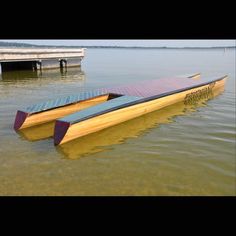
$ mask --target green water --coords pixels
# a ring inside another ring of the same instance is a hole
[[[154,195],[236,195],[236,159],[235,88],[235,50],[205,49],[184,50],[178,49],[88,49],[81,68],[70,69],[62,74],[57,70],[44,71],[40,75],[27,72],[14,72],[0,75],[0,195]],[[55,147],[50,136],[53,127],[49,124],[28,129],[20,133],[16,133],[13,128],[16,111],[32,104],[61,96],[68,95],[95,88],[116,86],[122,84],[176,75],[182,75],[201,71],[202,76],[216,77],[220,75],[229,75],[224,92],[213,99],[201,102],[197,105],[187,107],[181,103],[149,114],[73,141],[59,147]]]

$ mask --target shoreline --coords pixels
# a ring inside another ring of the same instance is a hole
[[[236,46],[229,46],[221,47],[223,46],[211,47],[152,47],[132,46],[95,46],[97,45],[89,46],[84,45],[76,46],[65,46],[61,45],[57,46],[45,45],[38,45],[22,43],[16,43],[4,42],[0,42],[0,48],[45,48],[69,48],[73,49],[80,48],[85,48],[90,49],[88,48],[99,49],[236,49]]]

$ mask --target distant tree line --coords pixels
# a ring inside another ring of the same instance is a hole
[[[0,42],[0,47],[25,47],[30,48],[28,47],[35,48],[125,48],[130,48],[137,49],[135,48],[148,49],[195,49],[193,48],[199,49],[210,48],[214,49],[221,48],[236,48],[236,46],[228,46],[222,47],[224,46],[214,47],[151,47],[133,46],[82,46],[60,46],[42,45],[37,45],[26,43],[8,42]]]

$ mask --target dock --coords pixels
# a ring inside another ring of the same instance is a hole
[[[5,71],[22,70],[41,70],[55,68],[65,68],[70,67],[81,66],[81,62],[85,55],[85,49],[83,48],[78,49],[64,48],[5,48],[0,48],[0,73]]]

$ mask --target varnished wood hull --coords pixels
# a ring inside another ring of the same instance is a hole
[[[124,89],[119,90],[115,89],[103,89],[81,93],[74,95],[56,99],[32,105],[23,110],[18,110],[16,116],[14,126],[14,128],[16,131],[46,123],[50,122],[70,114],[87,108],[101,103],[114,98],[115,97],[125,95],[127,87]],[[185,79],[188,78],[192,79],[201,77],[199,73],[197,74],[193,74],[188,76],[184,76]],[[140,94],[135,94],[135,96],[140,96]],[[159,91],[155,90],[155,94]],[[145,86],[149,83],[147,82]],[[131,93],[135,91],[133,90]],[[149,88],[146,89],[149,90]],[[118,93],[121,92],[121,94]]]
[[[197,101],[203,98],[207,98],[223,90],[227,76],[211,79],[201,79],[199,73],[187,76],[174,77],[148,81],[143,81],[134,85],[124,86],[113,88],[104,88],[91,91],[87,91],[77,94],[32,105],[23,110],[17,112],[14,125],[14,130],[25,130],[24,136],[28,137],[31,133],[30,127],[34,126],[37,130],[36,126],[50,122],[50,129],[47,125],[47,135],[44,137],[49,137],[53,136],[55,145],[59,145],[84,136],[107,128],[163,108],[181,102],[188,104],[193,104]],[[33,140],[41,139],[41,135],[33,135]]]
[[[54,134],[54,144],[59,145],[70,141],[83,136],[96,132],[115,125],[123,122],[162,108],[183,101],[187,103],[192,102],[197,99],[204,96],[209,96],[206,94],[212,93],[216,93],[223,90],[227,76],[226,76],[214,82],[211,82],[208,84],[183,91],[178,92],[147,101],[142,102],[103,114],[83,120],[77,123],[71,124],[70,122],[66,122],[62,120],[57,120],[55,125]]]
[[[109,95],[104,95],[100,96],[82,101],[79,102],[74,104],[70,104],[66,106],[60,107],[42,112],[37,113],[31,115],[31,114],[24,111],[17,111],[17,112],[14,125],[14,130],[18,130],[38,125],[49,122],[54,121],[59,118],[86,108],[99,104],[108,100]]]
[[[82,137],[63,144],[57,146],[57,151],[61,152],[66,158],[71,159],[77,159],[88,153],[96,153],[101,151],[107,148],[108,146],[118,144],[129,138],[134,138],[139,136],[148,130],[161,124],[166,124],[172,122],[173,117],[180,115],[183,115],[188,112],[194,111],[195,106],[189,105],[187,106],[182,102],[167,107],[127,121],[103,130]],[[198,107],[204,106],[201,103],[196,106]]]

